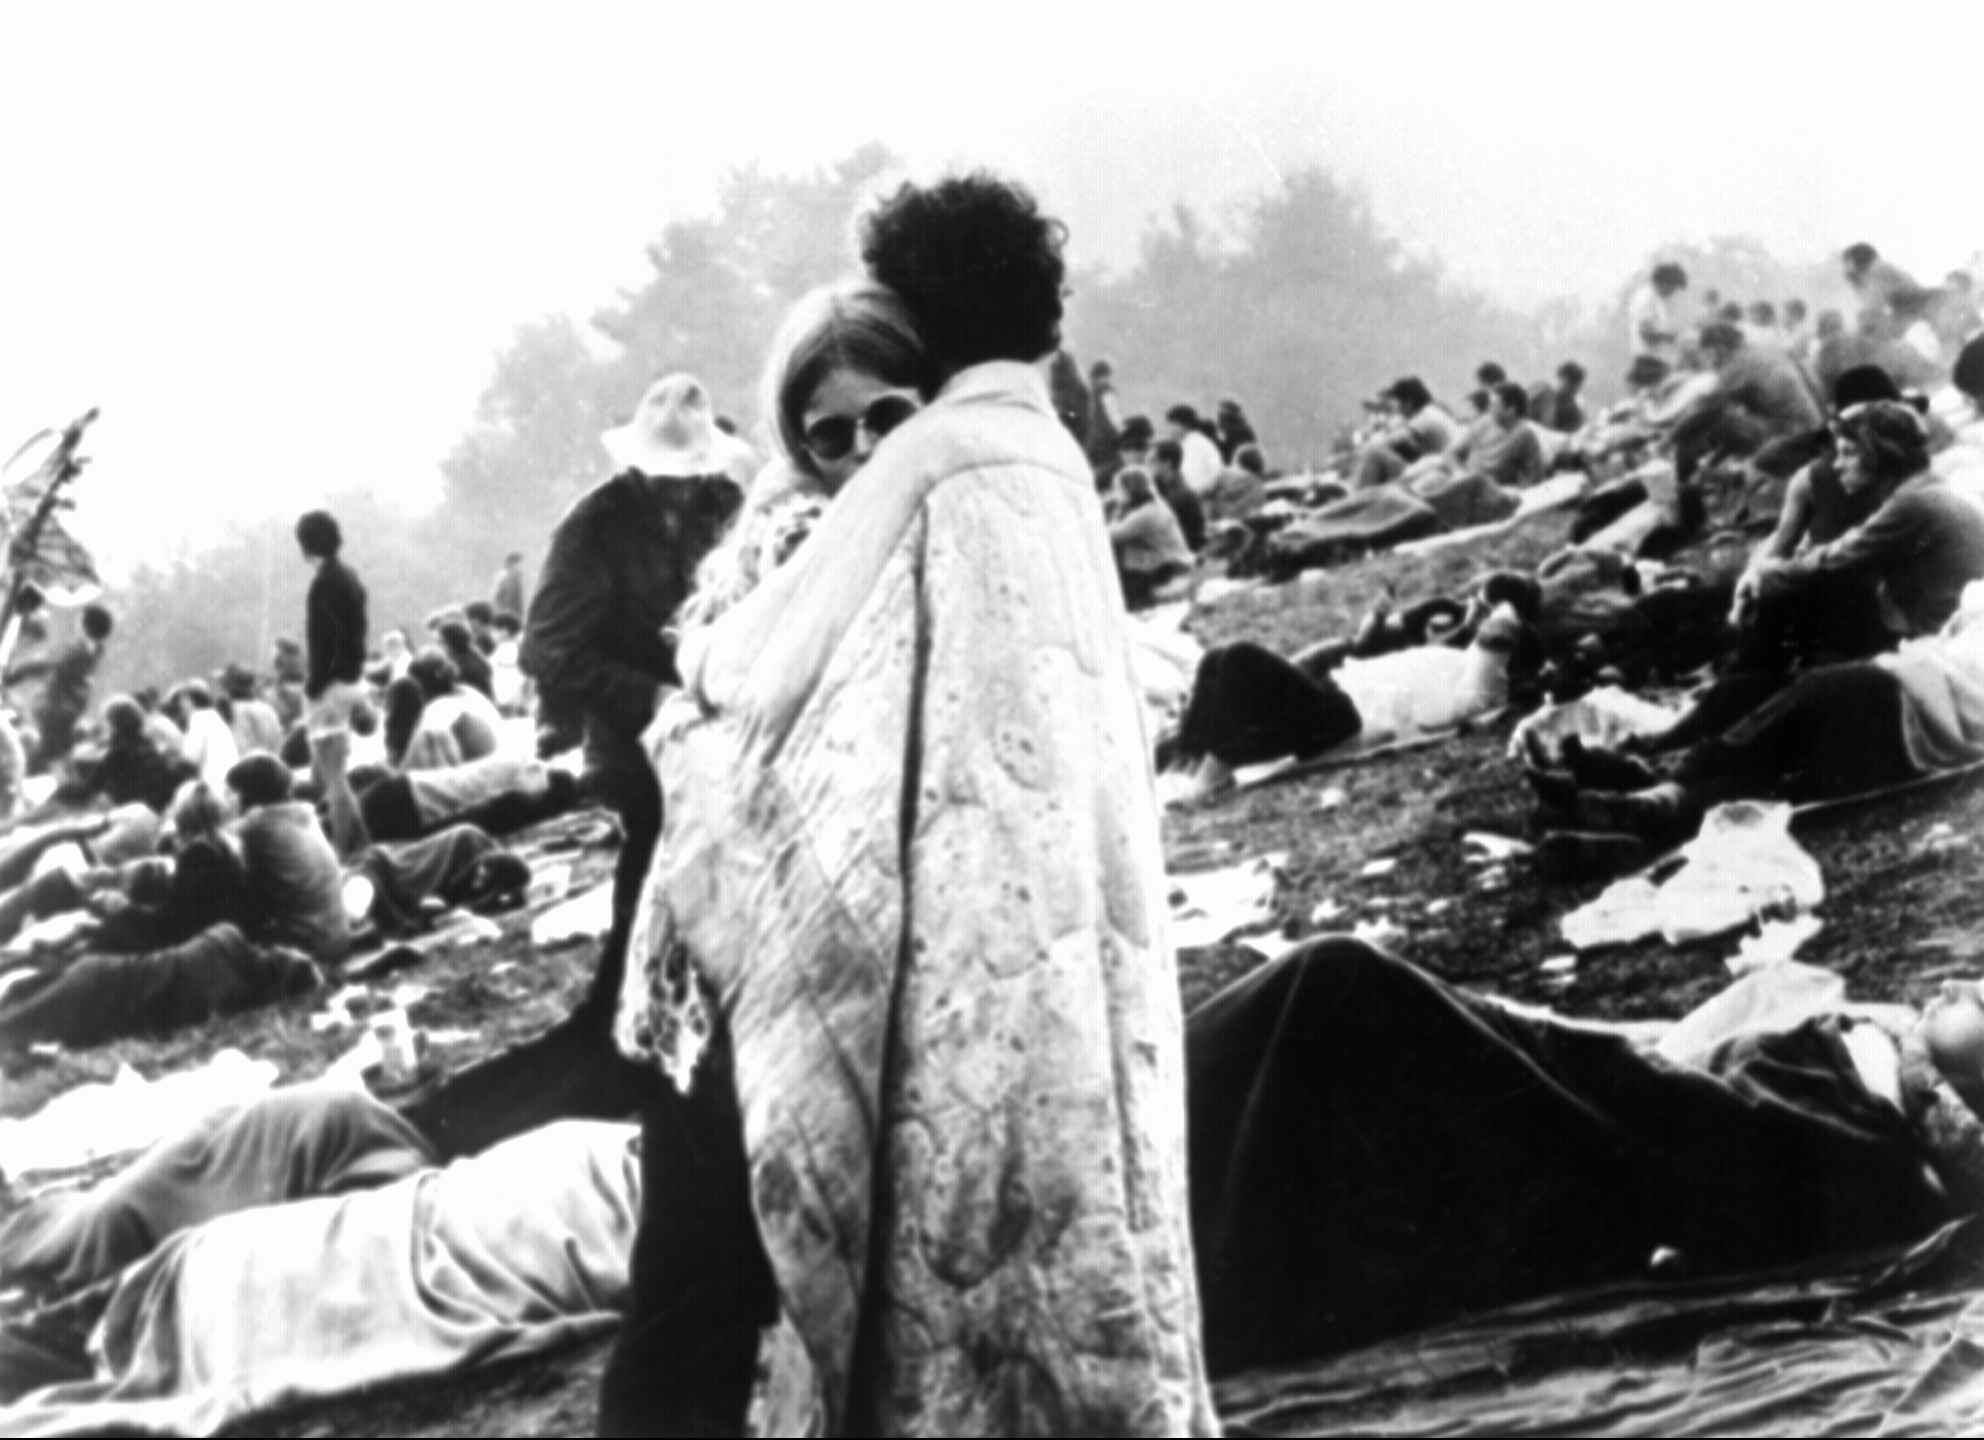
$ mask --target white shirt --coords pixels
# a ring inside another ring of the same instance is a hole
[[[1674,365],[1679,355],[1679,336],[1682,326],[1678,307],[1672,299],[1662,297],[1648,281],[1635,293],[1628,305],[1629,347],[1633,356],[1650,355]],[[1648,329],[1677,338],[1650,342],[1644,333]]]
[[[215,709],[198,707],[191,712],[181,750],[185,760],[199,771],[200,777],[223,796],[226,792],[225,775],[240,757],[237,743],[231,730]]]
[[[1217,446],[1200,431],[1187,431],[1180,443],[1182,451],[1181,476],[1187,486],[1197,495],[1204,496],[1212,489],[1224,467]]]

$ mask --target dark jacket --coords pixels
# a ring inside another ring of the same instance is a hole
[[[306,604],[306,644],[309,657],[305,694],[314,700],[333,682],[355,683],[361,678],[365,661],[366,631],[366,592],[355,573],[336,556],[322,563],[309,589]]]
[[[479,691],[486,697],[494,700],[492,668],[487,660],[472,643],[464,652],[450,651],[448,657],[456,669],[461,683]]]
[[[651,482],[629,470],[582,496],[556,527],[530,608],[519,656],[520,667],[536,680],[547,719],[583,719],[589,757],[595,764],[625,763],[638,758],[638,737],[652,715],[658,687],[678,681],[672,639],[663,634],[693,586],[696,569],[741,506],[742,491],[723,476]]]

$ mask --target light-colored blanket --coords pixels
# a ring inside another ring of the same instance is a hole
[[[484,1154],[371,1191],[242,1210],[180,1233],[122,1275],[92,1342],[97,1378],[39,1390],[0,1410],[0,1433],[19,1436],[130,1432],[200,1436],[283,1404],[535,1353],[610,1329],[618,1323],[639,1207],[640,1168],[633,1126],[564,1121],[516,1138]]]
[[[1925,773],[1959,768],[1984,758],[1984,582],[1974,582],[1966,588],[1957,612],[1936,635],[1910,640],[1875,661],[1898,679],[1904,691],[1903,732],[1909,756]]]
[[[1205,1434],[1216,1428],[1203,1368],[1185,1172],[1182,1036],[1149,755],[1120,597],[1091,479],[1031,368],[995,363],[968,371],[875,454],[789,563],[682,652],[690,699],[655,727],[669,822],[634,935],[634,956],[682,943],[729,1026],[758,1220],[784,1303],[813,1364],[831,1432]]]

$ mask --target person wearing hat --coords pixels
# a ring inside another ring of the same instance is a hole
[[[697,569],[739,511],[748,479],[749,449],[717,429],[711,395],[696,377],[676,372],[651,383],[629,422],[601,436],[615,473],[575,503],[556,527],[526,619],[518,663],[537,685],[540,717],[539,752],[547,758],[567,748],[574,730],[582,731],[585,749],[584,791],[617,813],[625,835],[614,884],[614,918],[590,992],[570,1023],[598,1032],[600,1056],[613,1061],[608,1031],[622,976],[628,924],[661,825],[662,797],[640,740],[663,688],[679,684],[670,625],[693,587]],[[600,1101],[612,1108],[623,1098],[613,1093]]]

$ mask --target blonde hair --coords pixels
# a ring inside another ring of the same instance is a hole
[[[804,412],[823,381],[835,370],[846,369],[870,375],[893,386],[909,388],[919,385],[925,365],[925,349],[906,308],[893,292],[870,280],[849,280],[815,289],[796,302],[774,338],[762,383],[761,411],[783,456],[802,473],[818,479],[818,470],[804,443]]]
[[[174,795],[170,805],[170,819],[174,832],[182,841],[217,833],[229,818],[227,805],[204,780],[190,780],[181,785]]]

